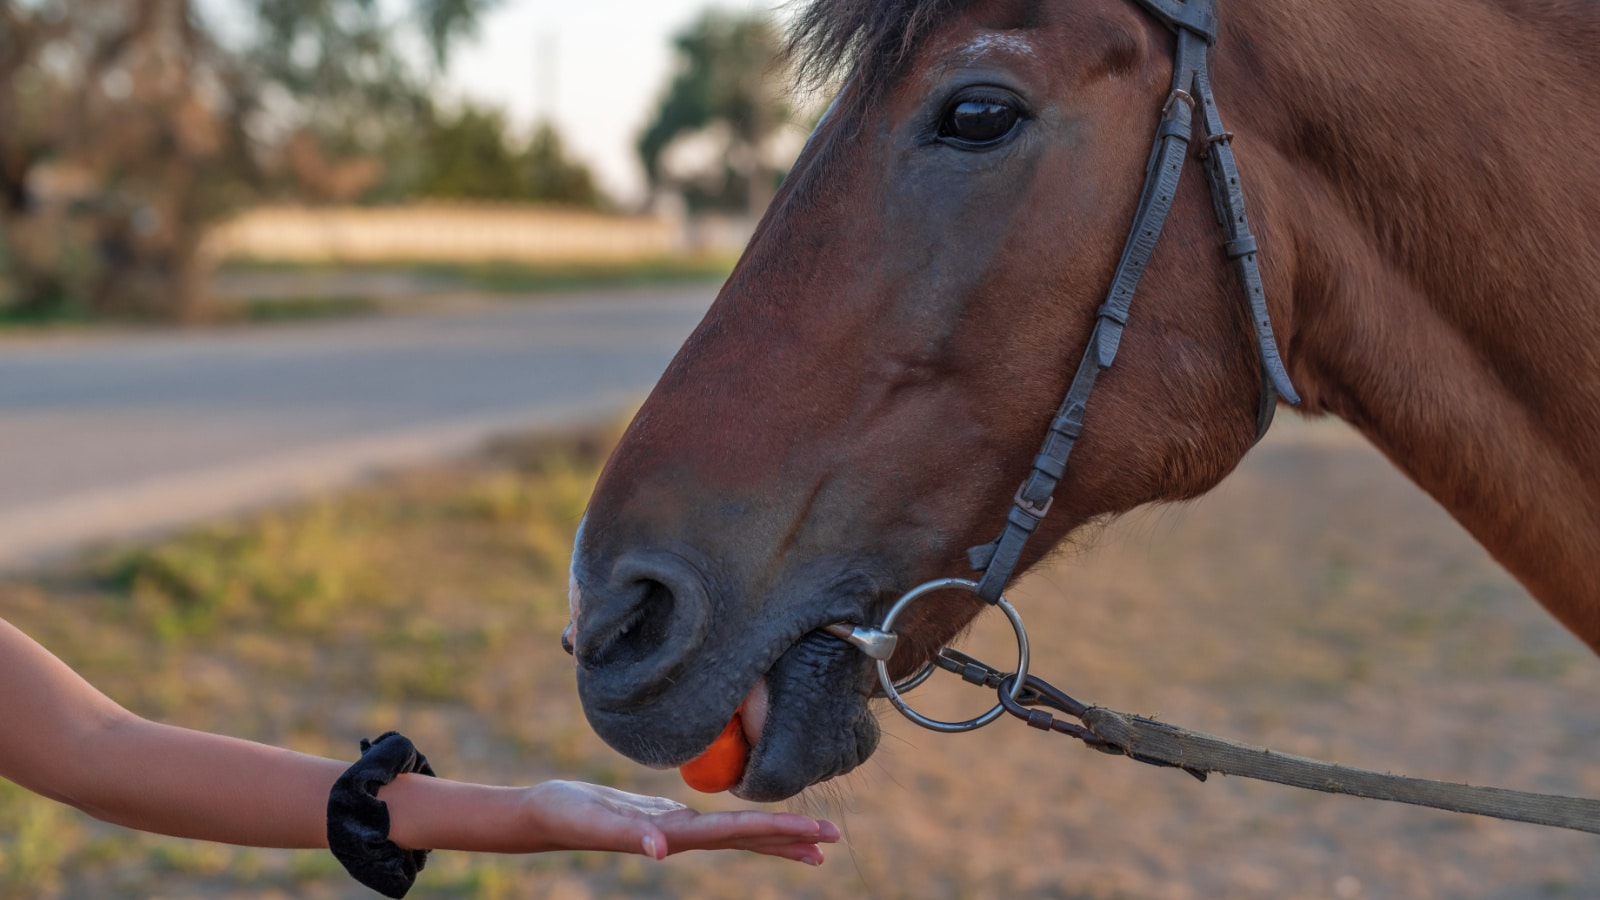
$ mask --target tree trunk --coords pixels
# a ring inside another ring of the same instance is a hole
[[[9,288],[9,304],[16,313],[28,318],[44,318],[65,310],[73,293],[64,248],[66,242],[65,225],[60,216],[38,211],[8,211],[0,214],[0,241],[3,245],[5,279]]]
[[[90,296],[93,311],[113,317],[156,319],[192,324],[213,320],[216,311],[208,290],[209,264],[201,248],[209,218],[202,213],[202,198],[191,164],[168,167],[159,205],[120,206],[102,211],[95,219],[96,280]]]
[[[215,308],[207,287],[209,269],[200,250],[198,236],[177,235],[152,247],[129,233],[122,222],[107,221],[101,223],[97,240],[98,269],[91,295],[91,307],[98,314],[115,318],[158,319],[188,324],[204,322],[214,318]]]

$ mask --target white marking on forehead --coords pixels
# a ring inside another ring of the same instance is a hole
[[[998,33],[993,32],[980,35],[956,51],[960,59],[964,63],[974,62],[984,56],[997,51],[1021,55],[1031,56],[1035,54],[1034,46],[1027,38],[1015,33]]]

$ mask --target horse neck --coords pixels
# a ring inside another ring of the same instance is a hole
[[[1221,12],[1232,24],[1219,44],[1216,83],[1225,114],[1238,94],[1242,163],[1262,212],[1265,244],[1288,326],[1288,357],[1309,413],[1329,412],[1348,420],[1444,506],[1569,628],[1600,652],[1600,647],[1600,466],[1600,139],[1600,120],[1586,114],[1600,90],[1600,4],[1398,0],[1369,4],[1293,4],[1275,0],[1233,0]],[[1263,144],[1248,158],[1251,137]]]

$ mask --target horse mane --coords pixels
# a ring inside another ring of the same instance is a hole
[[[852,71],[860,75],[864,89],[872,94],[894,79],[927,35],[963,9],[972,0],[799,0],[784,52],[801,87],[819,90],[839,81]]]

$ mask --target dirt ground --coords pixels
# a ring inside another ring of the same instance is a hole
[[[1132,514],[1029,578],[1012,592],[1035,642],[1034,671],[1082,699],[1293,753],[1413,775],[1583,796],[1600,796],[1600,660],[1558,626],[1450,518],[1344,427],[1286,417],[1219,490],[1190,506]],[[1207,783],[1097,753],[1007,719],[973,735],[943,736],[915,728],[884,707],[884,744],[863,769],[792,804],[840,820],[848,836],[819,871],[750,857],[679,857],[662,864],[578,853],[517,860],[442,854],[421,878],[415,896],[938,898],[1600,898],[1600,837],[1214,777]],[[139,637],[120,638],[119,653],[83,649],[74,662],[117,682],[120,699],[147,713],[334,754],[358,734],[396,725],[414,736],[441,769],[458,777],[517,782],[556,776],[592,779],[708,805],[738,805],[690,793],[669,773],[647,772],[615,756],[587,732],[556,637],[562,617],[557,593],[517,594],[519,581],[540,574],[519,556],[494,557],[489,536],[450,526],[477,543],[429,566],[435,584],[410,601],[405,627],[376,641],[386,652],[458,667],[399,694],[382,691],[378,656],[342,671],[307,644],[288,653],[238,635],[159,664],[186,673],[185,689],[137,687]],[[260,854],[142,838],[115,845],[102,827],[75,819],[5,824],[6,806],[31,802],[0,794],[0,854],[42,827],[70,847],[9,886],[18,897],[369,897],[312,854]],[[0,615],[50,632],[70,658],[73,627],[48,625],[85,600],[27,583],[0,591]],[[911,695],[932,712],[972,711],[992,701],[976,689],[946,680]],[[1002,665],[1013,656],[1008,628],[987,618],[962,648]],[[474,578],[471,604],[449,585]],[[477,643],[456,642],[470,615]]]

